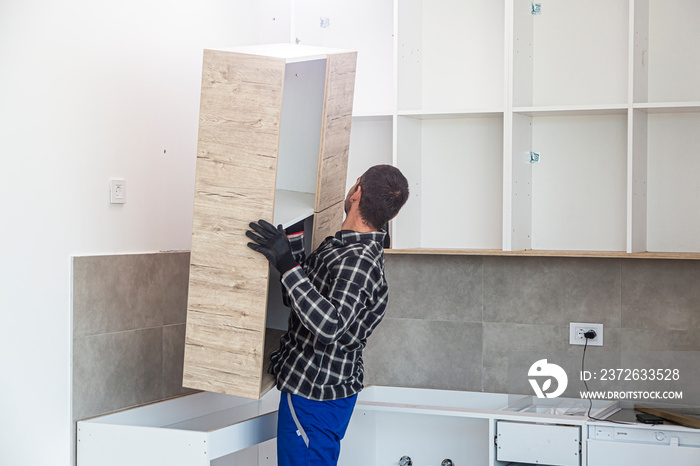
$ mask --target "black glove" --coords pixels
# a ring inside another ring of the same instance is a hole
[[[264,255],[269,261],[282,275],[299,264],[294,260],[289,242],[281,224],[276,229],[272,224],[261,219],[258,223],[252,222],[248,225],[259,234],[254,234],[251,230],[246,231],[246,236],[256,242],[247,244],[251,249]]]

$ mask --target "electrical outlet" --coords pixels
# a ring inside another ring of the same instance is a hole
[[[124,204],[126,201],[126,185],[124,179],[110,179],[110,203],[115,204]]]
[[[603,346],[603,324],[587,323],[570,323],[570,339],[569,343],[572,345],[586,345],[586,340],[584,333],[590,330],[594,330],[596,333],[596,337],[588,340],[588,346]]]

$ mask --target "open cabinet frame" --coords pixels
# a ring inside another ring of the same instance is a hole
[[[348,185],[369,165],[390,161],[407,175],[411,191],[410,199],[390,228],[394,253],[700,259],[700,189],[691,176],[700,170],[700,50],[692,45],[700,41],[700,3],[684,0],[541,0],[362,0],[344,5],[313,0],[296,3],[295,14],[285,16],[282,7],[261,18],[262,24],[279,24],[280,18],[288,18],[290,41],[358,50],[358,90],[354,118],[362,127],[353,130]],[[372,143],[383,149],[369,160],[364,149]],[[384,141],[391,139],[391,148],[384,148]],[[539,153],[539,164],[530,161]]]
[[[279,331],[267,329],[268,288],[280,284],[271,282],[270,266],[266,258],[247,247],[249,223],[261,219],[286,227],[313,215],[313,247],[341,228],[354,87],[356,53],[324,48],[280,44],[204,51],[196,176],[183,383],[184,387],[258,399],[274,385],[273,377],[267,373],[269,352],[279,344]]]

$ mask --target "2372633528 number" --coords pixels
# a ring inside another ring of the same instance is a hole
[[[649,369],[645,368],[639,369],[604,369],[606,368],[600,370],[600,375],[597,380],[614,381],[635,381],[639,380],[644,381],[648,380],[652,381],[656,380],[663,381],[678,381],[680,378],[680,374],[679,369],[672,369],[668,368],[664,369]]]

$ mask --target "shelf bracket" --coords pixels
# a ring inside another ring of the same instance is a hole
[[[530,152],[530,163],[539,163],[540,161],[540,153],[538,152]]]
[[[531,12],[532,15],[540,15],[541,13],[541,3],[532,3]]]

